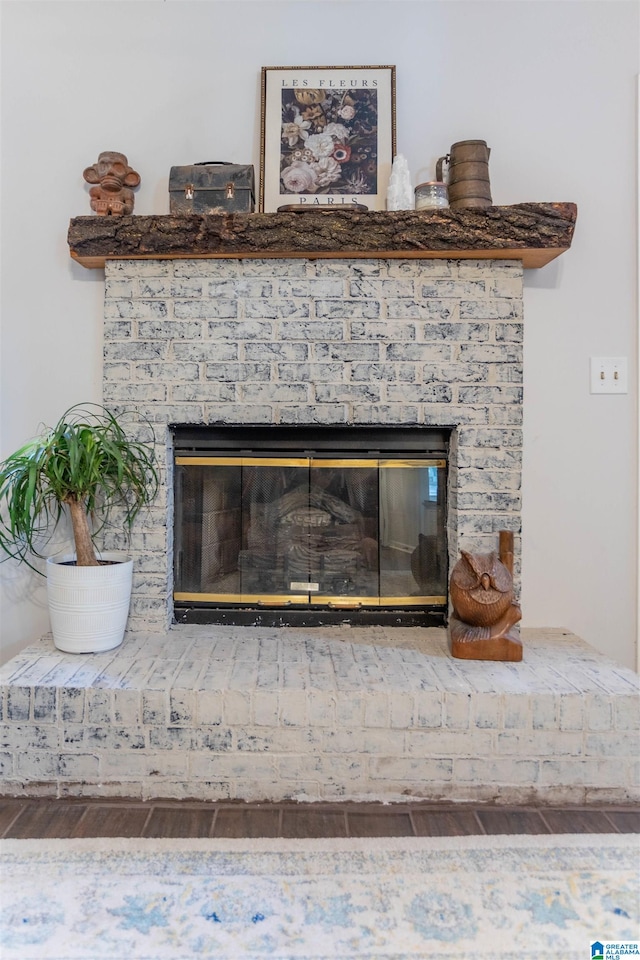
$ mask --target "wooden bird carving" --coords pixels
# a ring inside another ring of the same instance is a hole
[[[509,610],[514,596],[512,577],[507,568],[500,560],[497,551],[486,554],[471,554],[463,550],[460,559],[454,567],[450,578],[450,593],[456,619],[472,626],[489,627],[499,622]]]

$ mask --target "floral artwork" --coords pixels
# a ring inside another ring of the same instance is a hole
[[[276,211],[281,208],[356,204],[358,209],[385,209],[387,184],[395,151],[395,68],[391,66],[373,67],[271,67],[262,69],[260,207],[262,211]]]
[[[378,155],[377,136],[378,114],[376,89],[305,89],[282,90],[281,192],[285,194],[377,194]]]

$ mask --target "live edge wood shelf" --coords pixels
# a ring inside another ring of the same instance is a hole
[[[441,209],[428,211],[358,212],[344,208],[277,213],[103,217],[79,217],[71,219],[68,237],[71,257],[87,268],[102,268],[108,259],[253,258],[331,258],[512,259],[521,260],[525,268],[540,268],[570,248],[577,214],[575,203],[525,203],[509,206],[495,206],[478,209]]]

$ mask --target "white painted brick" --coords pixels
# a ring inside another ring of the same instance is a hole
[[[239,726],[248,725],[250,721],[251,711],[251,706],[250,695],[245,692],[234,690],[225,690],[222,695],[223,697],[223,714],[225,723],[234,726]]]
[[[523,269],[521,261],[510,261],[502,260],[500,261],[494,261],[491,267],[491,274],[506,278],[511,277],[515,279],[523,277]],[[486,261],[467,259],[459,262],[459,274],[461,278],[471,278],[487,276],[487,266]]]
[[[139,725],[142,720],[141,697],[139,691],[133,690],[113,690],[113,713],[114,723],[129,726]]]
[[[424,320],[438,320],[443,321],[456,319],[458,311],[458,307],[455,301],[437,300],[390,299],[385,301],[383,305],[388,319],[393,320],[405,320],[409,319]]]
[[[84,718],[85,690],[72,687],[70,688],[62,688],[60,691],[60,699],[59,703],[60,717],[63,721],[74,721],[81,722]]]
[[[130,778],[139,781],[146,779],[151,761],[149,754],[142,751],[113,753],[106,751],[99,754],[99,776],[101,780],[110,779]],[[123,792],[122,796],[127,796],[128,792]]]
[[[535,760],[506,759],[500,760],[489,758],[457,758],[454,762],[454,779],[461,781],[474,781],[478,783],[490,784],[495,788],[501,784],[509,784],[534,783],[538,780],[539,772],[539,762]]]
[[[588,734],[585,739],[585,752],[586,756],[627,758],[632,760],[637,758],[640,754],[640,737],[637,732],[623,732],[619,731],[613,732],[605,731],[601,732]]]
[[[459,262],[454,260],[436,259],[421,262],[419,270],[416,270],[416,264],[415,260],[396,259],[388,261],[376,261],[386,266],[390,277],[401,277],[405,276],[433,278],[440,277],[457,277],[459,270]]]
[[[616,696],[614,705],[615,711],[615,728],[621,730],[636,730],[640,729],[640,696],[622,695]]]
[[[497,320],[513,320],[522,318],[522,304],[520,300],[486,299],[478,300],[460,300],[460,320],[486,319]]]
[[[168,700],[168,696],[165,690],[142,690],[142,719],[144,724],[152,724],[167,723],[169,719]]]
[[[504,726],[506,730],[515,729],[521,729],[525,730],[531,728],[531,713],[530,698],[521,694],[515,697],[513,696],[505,696],[503,701],[504,715]],[[500,529],[505,529],[501,524]]]
[[[10,779],[14,777],[14,754],[10,752],[0,753],[0,777]],[[9,786],[5,787],[0,779],[0,793],[10,795],[11,793],[11,787]]]
[[[362,743],[362,754],[366,757],[380,756],[384,757],[391,756],[401,756],[407,754],[406,744],[414,734],[409,734],[403,730],[392,730],[380,728],[368,728],[363,732]]]
[[[173,310],[176,320],[203,319],[223,319],[236,318],[238,314],[238,304],[233,300],[214,299],[216,300],[173,300]]]
[[[588,759],[543,759],[540,763],[540,783],[543,787],[549,784],[554,785],[584,785],[608,787],[626,785],[626,773],[625,766],[617,759],[594,759]]]
[[[173,265],[171,261],[161,260],[109,260],[105,265],[105,276],[109,279],[116,279],[126,277],[136,278],[141,277],[168,277],[172,275]]]
[[[389,718],[391,728],[397,728],[404,729],[412,726],[414,711],[414,700],[412,695],[395,691],[389,698]]]
[[[111,723],[112,717],[112,696],[109,690],[92,689],[87,695],[87,719],[90,724],[107,724]]]
[[[256,424],[268,424],[273,422],[273,408],[269,405],[213,403],[204,405],[204,418],[207,422],[232,424],[233,423],[245,424],[250,421]]]
[[[465,730],[469,728],[471,720],[471,698],[470,694],[448,693],[444,693],[443,704],[443,725],[447,728],[453,730]]]
[[[31,689],[27,687],[16,687],[9,688],[7,695],[7,718],[14,721],[28,721],[30,717],[31,703]]]
[[[279,697],[280,705],[280,722],[286,726],[298,726],[308,724],[309,719],[308,712],[308,695],[304,692],[285,691],[280,693]]]
[[[373,757],[369,763],[369,774],[372,780],[393,780],[402,782],[427,783],[434,781],[451,781],[453,769],[453,761],[448,759],[430,759],[393,757],[379,758]]]
[[[57,689],[54,687],[41,687],[33,687],[33,718],[35,722],[40,723],[55,722],[58,714],[57,697]]]
[[[336,701],[336,717],[339,727],[360,726],[363,722],[363,710],[364,710],[362,694],[358,693],[349,698],[341,697]]]
[[[218,279],[210,281],[207,286],[208,298],[219,298],[238,299],[271,297],[274,289],[274,284],[268,280],[262,279]]]
[[[270,755],[257,753],[231,754],[214,754],[201,752],[190,754],[188,758],[188,774],[192,777],[198,779],[224,780],[232,778],[248,778],[260,781],[264,779],[270,780],[274,777],[276,770],[276,762]]]
[[[375,321],[352,321],[350,325],[351,340],[376,341],[416,341],[416,324],[407,322]],[[368,347],[371,351],[370,355],[364,357],[361,359],[378,359],[378,354],[374,343],[361,344]],[[446,355],[442,359],[449,359],[451,350],[445,350]]]
[[[347,727],[339,726],[338,728],[322,729],[322,752],[331,754],[336,753],[361,753],[363,750],[364,728],[360,727]]]
[[[270,299],[250,300],[244,301],[244,311],[247,318],[261,319],[263,318],[276,320],[280,318],[308,318],[310,314],[309,304],[293,300],[276,300]]]
[[[180,689],[176,690],[171,691],[169,707],[170,711],[169,722],[172,724],[191,725],[195,722],[196,716],[196,695],[194,692]]]
[[[349,281],[348,287],[348,297],[366,297],[376,300],[406,297],[414,299],[416,292],[415,281],[411,279],[376,279],[369,278]],[[326,294],[329,296],[338,294]]]
[[[136,295],[137,291],[133,281],[125,279],[105,277],[105,297],[111,299],[131,299]]]
[[[591,694],[588,698],[585,708],[588,728],[591,730],[610,730],[613,725],[613,706],[611,697],[599,694]]]
[[[424,298],[434,299],[439,298],[454,298],[458,300],[462,300],[468,298],[485,297],[486,293],[486,282],[484,279],[472,280],[441,280],[443,279],[420,285],[421,296]]]
[[[191,403],[201,401],[205,403],[216,403],[229,402],[233,404],[238,400],[238,391],[235,383],[213,382],[209,381],[205,382],[196,382],[189,384],[170,384],[170,399],[175,403]]]
[[[344,287],[342,279],[322,279],[301,278],[293,280],[280,279],[277,284],[277,296],[288,298],[289,297],[299,299],[303,298],[316,299],[332,297],[343,297]]]
[[[223,717],[223,694],[220,692],[214,692],[201,690],[196,692],[196,722],[201,725],[218,725],[222,723]],[[246,723],[249,717],[249,706],[247,697]],[[233,721],[226,717],[226,723],[232,723]]]
[[[411,755],[416,755],[426,757],[448,757],[492,755],[495,751],[493,746],[494,742],[494,736],[491,731],[482,730],[452,731],[445,729],[434,729],[421,731],[412,731],[406,735],[407,752]]]
[[[496,729],[500,728],[504,725],[503,712],[503,698],[498,694],[488,694],[480,693],[473,696],[473,713],[472,724],[479,728],[491,728]]]
[[[275,692],[256,692],[253,697],[253,707],[254,723],[259,726],[276,726],[279,721],[279,695]]]
[[[330,727],[334,725],[336,721],[336,699],[335,694],[322,691],[310,691],[307,695],[308,703],[309,723],[315,727]]]
[[[516,754],[522,757],[527,756],[535,757],[540,756],[580,756],[583,752],[583,737],[582,732],[566,732],[528,731],[510,730],[498,734],[496,740],[498,754]]]
[[[198,735],[206,736],[206,730],[200,730],[196,731],[192,728],[158,726],[150,728],[148,734],[150,753],[155,754],[156,751],[163,751],[178,750],[182,752],[194,749]]]
[[[389,403],[371,404],[354,404],[351,419],[353,423],[362,424],[369,424],[373,422],[381,425],[396,424],[410,424],[418,422],[418,407],[403,402],[402,404]]]
[[[386,694],[382,693],[366,693],[363,699],[364,705],[364,723],[365,727],[378,727],[389,728],[389,700]]]
[[[99,774],[99,762],[97,757],[93,755],[83,754],[63,754],[59,756],[57,775],[64,778],[87,780],[94,780],[98,778]]]
[[[414,692],[415,715],[414,722],[417,727],[427,727],[438,728],[442,726],[443,720],[442,692],[420,691]]]
[[[559,728],[562,730],[580,730],[584,729],[585,717],[585,700],[583,696],[576,694],[568,694],[560,697],[559,702]]]
[[[334,783],[347,785],[362,778],[364,774],[364,762],[360,757],[332,756],[328,757],[303,755],[299,756],[282,757],[277,762],[277,770],[280,777],[286,780],[300,779],[307,780],[317,779],[324,783]]]
[[[390,269],[391,261],[359,259],[355,260],[320,260],[308,262],[307,268],[309,275],[320,277],[324,276],[363,277],[384,277],[391,274]]]
[[[192,740],[194,749],[202,751],[209,751],[216,754],[231,751],[234,743],[232,730],[228,728],[211,726],[207,728],[197,729],[193,732]]]
[[[32,779],[37,781],[52,780],[57,776],[58,770],[58,759],[56,754],[44,752],[27,751],[27,752],[18,752],[15,759],[16,769],[16,774],[18,778]]]
[[[202,280],[189,278],[181,278],[177,279],[173,279],[170,284],[170,293],[167,295],[174,299],[181,299],[189,297],[194,297],[198,298],[202,297],[204,288]]]

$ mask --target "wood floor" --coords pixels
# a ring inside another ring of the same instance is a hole
[[[610,833],[640,833],[640,807],[513,807],[412,804],[271,804],[180,802],[140,802],[113,800],[61,800],[0,798],[0,837],[22,839],[39,838],[137,837],[246,838],[269,837],[304,838],[486,835],[509,834]]]

